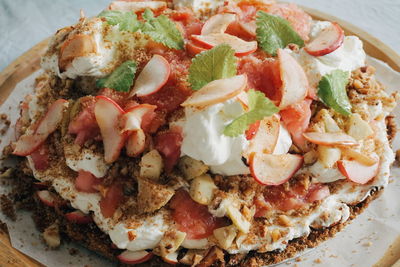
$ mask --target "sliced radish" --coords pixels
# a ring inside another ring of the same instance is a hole
[[[126,138],[126,134],[122,133],[119,128],[119,120],[124,112],[119,105],[109,98],[105,96],[97,96],[94,111],[97,123],[98,123],[103,141],[104,147],[104,156],[106,163],[111,163],[115,161],[119,156],[121,149],[125,142]]]
[[[297,171],[302,165],[303,161],[303,157],[299,155],[288,154],[278,155],[259,153],[254,153],[250,155],[249,165],[251,173],[254,179],[261,184],[266,185],[279,185],[284,183],[290,179]]]
[[[145,262],[149,260],[153,255],[151,252],[148,252],[144,250],[142,251],[132,251],[126,250],[119,255],[117,257],[121,263],[128,264],[137,264]]]
[[[257,50],[257,41],[252,41],[248,42],[241,39],[235,36],[229,34],[221,33],[215,33],[207,35],[192,35],[192,39],[199,44],[207,48],[212,48],[218,45],[223,44],[227,44],[231,46],[235,51],[235,56],[244,56],[252,53]]]
[[[342,133],[328,133],[310,132],[306,132],[308,133],[303,133],[303,135],[309,142],[314,143],[319,145],[334,146],[340,145],[341,146],[354,146],[358,144],[356,140],[352,137],[346,134]]]
[[[241,104],[244,110],[248,110],[249,106],[249,103],[248,96],[247,92],[243,91],[237,96],[237,99]]]
[[[365,184],[373,178],[378,174],[379,166],[379,159],[377,159],[377,161],[374,165],[368,166],[361,163],[355,160],[341,160],[337,162],[338,168],[341,173],[350,180],[356,183],[361,184]]]
[[[225,33],[225,32],[229,25],[230,24],[236,20],[236,14],[228,13],[224,13],[226,14],[218,14],[211,17],[206,21],[201,31],[201,35],[207,35],[217,33]]]
[[[163,57],[159,55],[154,55],[150,61],[146,65],[141,72],[135,82],[134,87],[130,93],[130,97],[136,95],[139,97],[147,96],[155,93],[161,89],[165,84],[168,80],[171,70],[169,62]]]
[[[209,83],[199,90],[194,93],[184,102],[180,105],[185,106],[199,107],[198,108],[204,107],[225,101],[240,94],[244,90],[247,85],[247,75],[238,75],[233,77],[213,81]]]
[[[50,207],[54,207],[55,205],[55,198],[54,194],[47,190],[40,190],[42,191],[37,191],[37,195],[41,202]]]
[[[186,45],[186,49],[188,53],[192,56],[194,56],[204,51],[206,51],[209,49],[199,46],[195,45],[193,42],[189,41]]]
[[[158,106],[146,104],[142,104],[134,107],[126,111],[122,116],[120,122],[121,120],[121,127],[123,132],[127,131],[131,131],[140,130],[142,127],[142,123],[147,114],[152,114],[157,107]]]
[[[170,253],[163,257],[162,256],[163,261],[165,261],[167,263],[174,265],[178,263],[178,253],[176,252],[172,252],[174,253]]]
[[[266,153],[268,154],[273,152],[277,143],[279,135],[280,129],[280,118],[277,114],[272,116],[261,120],[258,128],[254,136],[250,141],[249,145],[245,152],[245,157],[255,152],[258,153]]]
[[[309,86],[307,77],[303,69],[295,59],[285,50],[279,49],[278,51],[278,55],[280,70],[280,74],[282,83],[281,92],[281,98],[279,106],[280,109],[283,109],[304,99],[307,95]]]
[[[89,215],[85,214],[82,212],[78,210],[71,212],[65,214],[66,219],[71,222],[79,224],[87,224],[93,221],[92,217]]]
[[[68,103],[69,102],[63,99],[59,99],[52,104],[43,118],[42,118],[33,134],[23,135],[19,139],[15,144],[13,154],[21,156],[25,156],[29,155],[37,149],[42,145],[49,135],[55,131],[62,120],[64,111]]]
[[[129,135],[125,146],[126,150],[126,154],[131,157],[135,157],[142,153],[144,150],[146,146],[146,136],[143,130],[139,129],[140,130],[134,131],[132,132],[130,136]]]
[[[148,8],[152,10],[162,10],[166,8],[167,7],[166,2],[162,1],[114,1],[109,5],[108,9],[111,10],[128,12],[129,11],[135,13],[143,11]]]
[[[307,53],[313,56],[323,56],[332,52],[339,48],[343,44],[344,38],[344,32],[340,26],[336,22],[332,22],[331,25],[321,31],[316,38],[307,44],[304,48]]]

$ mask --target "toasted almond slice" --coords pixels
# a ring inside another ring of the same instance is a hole
[[[307,132],[309,133],[304,133],[303,135],[309,142],[314,143],[319,145],[334,146],[354,146],[358,144],[356,140],[352,137],[346,134],[342,133],[327,133],[311,132]]]
[[[247,84],[247,75],[238,75],[233,77],[216,80],[209,83],[199,90],[194,93],[184,102],[181,105],[185,107],[189,107],[203,108],[215,104],[223,102],[231,98],[236,96],[242,92],[245,88]]]

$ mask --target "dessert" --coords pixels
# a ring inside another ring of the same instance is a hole
[[[167,264],[260,266],[278,262],[330,236],[363,207],[386,185],[394,157],[389,141],[393,134],[389,115],[396,101],[373,76],[373,68],[366,66],[362,43],[356,36],[346,36],[338,23],[314,20],[295,5],[263,1],[179,1],[169,2],[155,1],[135,2],[115,1],[95,18],[82,17],[76,25],[59,30],[52,38],[42,61],[43,74],[38,78],[35,93],[21,102],[21,116],[16,126],[16,141],[11,145],[13,154],[25,158],[25,175],[34,177],[39,188],[30,192],[36,200],[36,221],[50,247],[56,247],[61,241],[54,233],[62,233],[113,260],[128,264],[163,262]]]

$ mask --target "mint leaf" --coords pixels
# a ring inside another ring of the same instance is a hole
[[[249,106],[249,111],[235,119],[230,124],[225,127],[223,134],[230,137],[234,137],[238,136],[246,131],[250,125],[254,123],[259,120],[261,120],[274,114],[280,111],[262,92],[253,90],[249,90],[247,94],[248,94]]]
[[[346,88],[349,81],[349,73],[341,70],[335,70],[328,74],[323,76],[319,83],[318,88],[318,95],[322,102],[327,106],[332,108],[339,113],[345,115],[350,115],[352,107],[347,95]]]
[[[278,16],[275,16],[262,11],[257,12],[256,22],[257,28],[256,30],[257,40],[263,50],[272,55],[275,56],[278,48],[285,48],[289,44],[296,44],[300,47],[304,47],[304,42],[303,40],[292,27],[288,21]]]
[[[192,63],[189,69],[189,82],[193,90],[198,90],[207,84],[215,80],[232,77],[236,75],[237,71],[236,66],[236,57],[234,56],[235,52],[229,45],[225,44],[221,44],[207,51],[205,51],[197,55],[192,61]]]
[[[183,49],[184,44],[184,40],[182,34],[177,28],[174,22],[172,22],[166,15],[162,15],[155,17],[153,13],[150,9],[146,9],[143,14],[143,18],[147,21],[142,25],[142,32],[150,36],[155,42],[161,43],[169,48],[176,49]]]
[[[108,76],[98,80],[96,84],[98,88],[109,88],[113,89],[117,91],[125,92],[129,92],[130,89],[133,83],[137,67],[137,65],[135,62],[128,60],[123,63],[118,67]]]
[[[140,27],[140,23],[137,19],[137,15],[132,12],[126,12],[106,10],[106,11],[101,12],[98,16],[99,17],[105,18],[108,24],[113,25],[118,25],[120,31],[136,32]]]

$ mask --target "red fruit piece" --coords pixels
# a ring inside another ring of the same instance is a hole
[[[165,169],[168,172],[172,171],[173,168],[177,162],[180,156],[181,152],[181,146],[183,138],[180,130],[173,129],[165,132],[159,133],[155,138],[155,147],[160,153],[163,157]]]
[[[41,171],[46,170],[49,166],[49,152],[47,147],[45,143],[38,148],[38,149],[33,152],[30,156],[33,162],[34,166],[35,169]]]
[[[102,214],[105,218],[107,218],[112,217],[114,213],[119,206],[123,199],[123,196],[122,185],[117,183],[112,184],[108,189],[107,187],[105,195],[100,201],[100,206]]]
[[[73,223],[82,224],[87,224],[92,222],[93,220],[91,216],[84,213],[78,210],[71,212],[65,214],[66,219],[71,222]]]
[[[350,180],[356,183],[361,184],[365,184],[375,177],[378,173],[379,169],[379,158],[376,163],[374,165],[370,166],[365,165],[355,160],[341,160],[337,162],[338,167],[340,172]]]
[[[307,99],[288,107],[285,109],[280,111],[281,118],[287,129],[289,131],[296,146],[303,150],[306,150],[306,140],[303,135],[308,127],[310,121],[311,115],[311,110],[310,106],[313,100],[310,99]]]
[[[101,183],[101,179],[96,178],[94,175],[89,172],[81,170],[80,170],[77,177],[75,181],[75,186],[78,191],[82,192],[91,193],[96,193],[97,191],[95,187]]]
[[[170,207],[173,211],[172,214],[173,218],[177,224],[179,230],[187,233],[186,238],[191,239],[200,239],[205,238],[212,235],[214,229],[216,229],[226,225],[226,222],[224,218],[218,218],[211,215],[208,210],[207,206],[202,205],[192,200],[189,194],[185,190],[181,189],[175,193],[174,197],[170,200]]]

